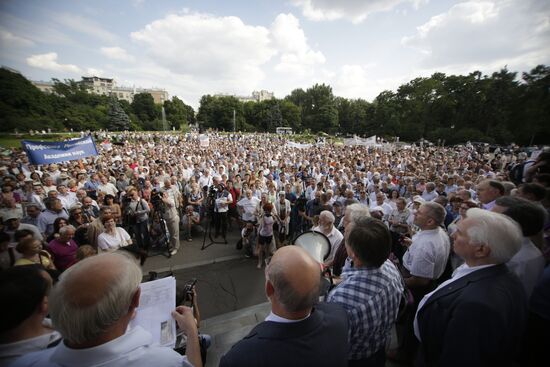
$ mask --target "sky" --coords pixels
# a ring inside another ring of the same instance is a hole
[[[427,77],[434,73],[465,74],[478,70],[488,74],[506,67],[511,71],[525,72],[540,64],[550,65],[550,0],[489,0],[485,1],[419,0],[254,0],[247,1],[175,0],[80,1],[76,0],[0,0],[0,64],[18,70],[30,80],[75,79],[92,75],[116,79],[117,85],[164,89],[197,109],[202,95],[222,93],[246,96],[255,90],[271,90],[277,98],[283,98],[296,88],[306,89],[317,83],[329,84],[336,96],[372,100],[384,90],[396,90],[400,85],[418,77]]]

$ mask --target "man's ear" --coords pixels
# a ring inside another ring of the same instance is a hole
[[[132,300],[130,306],[129,311],[133,311],[133,310],[138,308],[140,299],[141,290],[138,286],[138,289],[137,289],[132,297]]]
[[[48,297],[46,296],[44,296],[38,307],[38,313],[39,313],[45,317],[48,313]]]
[[[274,288],[272,284],[269,280],[266,280],[265,287],[265,292],[267,297],[270,298],[274,295]]]
[[[489,257],[491,253],[491,249],[489,246],[485,245],[478,245],[474,254],[475,254],[475,257],[480,258],[487,258]]]

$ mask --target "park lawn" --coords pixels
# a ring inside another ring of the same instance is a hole
[[[44,141],[61,141],[71,136],[71,134],[64,135],[49,135],[41,136],[37,135],[35,136],[25,135],[18,137],[12,135],[8,135],[0,136],[0,147],[5,148],[21,148],[21,140]]]
[[[21,146],[21,138],[12,137],[10,136],[1,136],[0,139],[0,147],[5,148],[20,148]]]

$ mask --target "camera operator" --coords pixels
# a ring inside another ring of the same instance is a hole
[[[227,216],[229,208],[228,205],[233,202],[231,194],[223,184],[221,184],[221,178],[217,175],[213,180],[213,184],[210,188],[209,195],[214,197],[214,207],[213,220],[215,228],[215,237],[217,237],[221,234],[225,242],[226,240],[227,220]]]
[[[147,202],[141,198],[139,196],[137,189],[132,187],[128,190],[126,198],[125,214],[129,228],[135,236],[138,248],[147,250],[150,245],[150,239],[148,225],[150,208]]]
[[[194,211],[194,208],[191,204],[185,207],[185,212],[182,219],[183,231],[185,237],[190,243],[192,240],[192,232],[194,231],[203,234],[204,230],[200,224],[200,214]]]
[[[174,255],[178,252],[180,244],[179,237],[179,223],[180,219],[177,211],[176,204],[172,196],[168,194],[169,193],[165,191],[159,194],[163,204],[163,214],[166,221],[167,226],[170,237],[170,255]]]

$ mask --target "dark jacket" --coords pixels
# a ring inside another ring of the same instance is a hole
[[[487,366],[513,366],[518,365],[519,350],[525,326],[527,310],[525,293],[519,280],[514,274],[510,273],[506,265],[502,264],[475,271],[451,283],[435,292],[418,312],[417,319],[421,339],[420,358],[425,366],[458,366],[462,367]]]
[[[332,304],[318,304],[307,319],[294,323],[280,323],[268,321],[259,324],[242,340],[235,344],[227,354],[223,356],[220,362],[220,367],[231,367],[259,366],[266,367],[273,366],[298,367],[309,366],[346,367],[348,362],[348,322],[345,310],[338,305]]]

